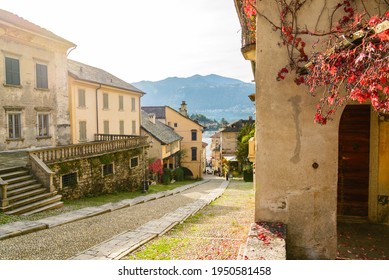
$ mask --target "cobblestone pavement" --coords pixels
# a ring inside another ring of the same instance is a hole
[[[190,211],[197,211],[197,207],[202,207],[207,203],[211,202],[210,196],[222,194],[215,192],[222,185],[226,186],[226,182],[219,179],[214,179],[174,195],[163,197],[128,207],[116,205],[117,211],[106,210],[113,205],[106,205],[105,213],[94,216],[95,211],[105,209],[89,209],[89,218],[67,223],[56,222],[54,217],[48,218],[45,222],[51,225],[46,229],[37,231],[27,234],[0,240],[0,259],[7,260],[23,259],[28,260],[62,260],[71,258],[84,259],[96,258],[111,259],[118,257],[125,248],[129,246],[128,242],[117,251],[117,241],[112,241],[117,237],[123,241],[123,239],[135,243],[133,232],[142,232],[136,241],[151,239],[150,232],[155,235],[162,234],[161,229],[168,230],[171,224],[161,223],[161,217],[174,223],[178,222],[176,214],[181,212],[190,215]],[[31,232],[35,226],[40,226],[40,221],[36,221],[34,225],[28,225]],[[90,248],[94,248],[96,254],[91,256]],[[116,251],[109,250],[106,254],[100,252],[107,252],[107,248],[115,248]],[[11,228],[2,227],[3,233]],[[183,207],[191,208],[187,212],[183,211]]]

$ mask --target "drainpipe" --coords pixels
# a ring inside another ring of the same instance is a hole
[[[97,131],[96,134],[99,134],[99,115],[98,100],[98,90],[101,89],[101,85],[100,83],[98,89],[97,87],[95,92],[96,102],[96,127]]]

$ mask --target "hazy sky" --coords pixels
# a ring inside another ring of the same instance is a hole
[[[241,43],[241,31],[233,0],[72,0],[0,0],[0,8],[16,14],[76,44],[77,48],[69,54],[69,58],[103,69],[130,83],[145,80],[155,81],[174,76],[181,77],[187,77],[196,74],[206,75],[211,73],[238,79],[248,82],[253,80],[250,63],[244,59],[240,51]]]

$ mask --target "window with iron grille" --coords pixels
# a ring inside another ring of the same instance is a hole
[[[103,176],[104,177],[106,176],[114,173],[113,163],[109,163],[111,164],[106,164],[102,166],[102,170]]]
[[[15,58],[5,57],[6,83],[8,85],[20,85],[20,71],[19,60]]]
[[[48,72],[47,65],[37,63],[36,66],[36,84],[37,88],[44,89],[48,89]]]
[[[63,175],[62,176],[61,181],[62,179],[62,187],[64,188],[75,187],[77,184],[77,174],[77,173],[75,172]]]
[[[130,159],[130,168],[134,168],[138,166],[139,164],[139,157],[134,157]]]

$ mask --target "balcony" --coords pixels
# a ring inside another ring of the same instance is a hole
[[[254,7],[256,4],[256,0],[235,0],[235,5],[239,18],[242,29],[242,46],[241,51],[245,59],[255,63],[256,57],[256,11]]]

